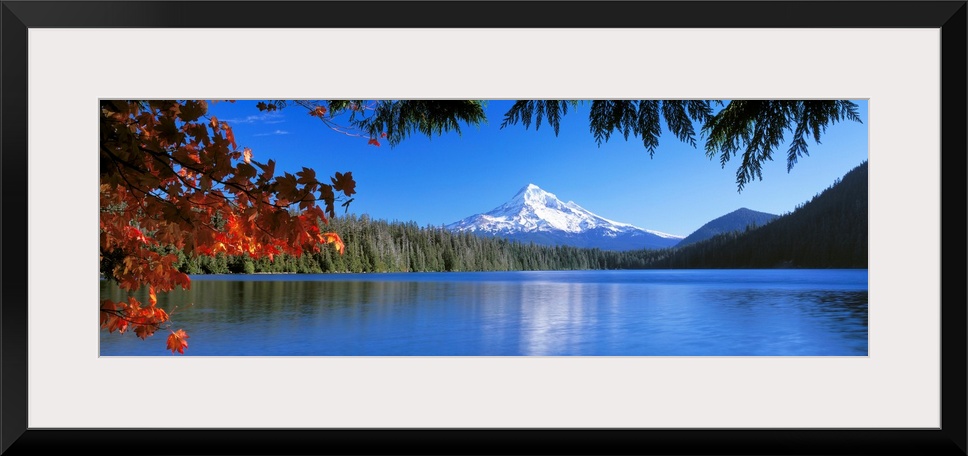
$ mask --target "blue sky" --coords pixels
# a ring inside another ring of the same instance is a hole
[[[495,208],[530,183],[608,219],[681,236],[688,235],[708,221],[742,207],[777,214],[788,213],[868,158],[868,101],[856,99],[863,124],[847,121],[829,126],[819,145],[810,140],[809,156],[801,158],[789,174],[786,169],[785,147],[763,167],[763,181],[752,181],[738,193],[734,175],[740,163],[735,157],[722,169],[718,159],[707,159],[701,144],[695,149],[665,132],[652,159],[638,138],[615,135],[599,148],[588,129],[588,105],[572,109],[563,117],[558,137],[546,123],[537,130],[519,125],[499,128],[511,100],[488,100],[486,125],[462,127],[461,134],[449,133],[435,137],[413,136],[394,147],[368,145],[366,139],[348,136],[330,129],[296,105],[271,113],[260,113],[251,100],[210,104],[209,114],[231,123],[239,147],[251,147],[256,161],[277,160],[276,172],[313,168],[320,177],[352,171],[358,190],[348,212],[393,221],[415,221],[419,226],[447,224]]]

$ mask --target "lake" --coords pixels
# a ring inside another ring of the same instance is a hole
[[[280,274],[192,276],[192,288],[158,295],[159,305],[172,312],[173,329],[185,329],[190,335],[185,356],[854,356],[868,355],[868,270],[777,270],[669,270],[358,274]],[[101,356],[172,356],[165,348],[166,329],[143,341],[129,331],[122,335],[100,330]],[[101,281],[101,299],[121,300],[126,295],[111,282]]]

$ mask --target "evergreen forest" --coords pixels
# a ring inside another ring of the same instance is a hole
[[[365,216],[346,215],[331,218],[326,229],[339,233],[347,246],[343,255],[325,246],[318,252],[299,255],[279,254],[270,259],[220,254],[214,256],[190,255],[169,249],[178,255],[177,269],[188,274],[265,273],[329,273],[572,270],[695,268],[867,268],[868,230],[868,174],[866,160],[809,201],[765,225],[727,233],[688,246],[656,250],[611,251],[561,246],[552,247],[449,231],[441,227],[419,226],[414,222],[384,221]]]

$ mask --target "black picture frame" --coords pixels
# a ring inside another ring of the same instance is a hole
[[[965,455],[968,444],[966,421],[966,212],[966,110],[966,0],[952,1],[784,1],[556,2],[554,15],[547,14],[549,2],[439,2],[193,1],[123,2],[101,1],[3,1],[0,10],[2,29],[2,102],[0,108],[2,127],[2,179],[0,187],[2,254],[0,392],[0,453],[5,455],[54,454],[379,454],[734,454]],[[941,31],[942,240],[941,419],[940,429],[475,429],[172,429],[108,430],[31,429],[27,427],[27,277],[23,265],[27,255],[27,130],[27,32],[29,28],[158,27],[254,28],[275,27],[401,27],[643,27],[666,28],[696,27],[807,28],[935,28]]]

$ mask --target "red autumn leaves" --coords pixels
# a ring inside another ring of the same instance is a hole
[[[280,253],[299,255],[330,243],[342,253],[344,245],[338,234],[319,230],[335,214],[334,205],[338,194],[348,197],[356,192],[352,173],[336,173],[330,184],[319,182],[313,169],[305,168],[295,174],[275,175],[275,162],[259,163],[250,149],[239,149],[230,125],[213,117],[206,119],[206,101],[166,101],[105,101],[101,102],[100,137],[100,244],[102,272],[116,281],[121,288],[132,293],[147,286],[150,295],[146,306],[132,296],[123,302],[101,301],[101,327],[110,332],[132,330],[143,340],[170,323],[170,314],[157,305],[157,293],[190,287],[190,278],[176,269],[177,255],[170,253],[172,248],[191,254],[213,255],[219,253],[271,258]],[[173,352],[184,353],[188,336],[183,329],[170,330],[166,346]],[[325,109],[310,114],[325,115]]]

